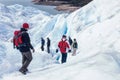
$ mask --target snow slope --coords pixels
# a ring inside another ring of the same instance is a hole
[[[3,80],[49,80],[84,80],[119,80],[120,78],[120,22],[120,4],[119,6],[120,0],[93,0],[93,1],[84,7],[70,14],[62,14],[53,16],[46,13],[30,7],[25,7],[17,4],[12,6],[5,6],[2,4],[0,4],[0,11],[1,9],[0,16],[0,50],[0,79]],[[33,60],[30,66],[29,67],[31,73],[28,73],[30,74],[24,76],[17,72],[21,65],[21,57],[20,53],[12,48],[12,44],[10,41],[13,35],[13,34],[10,33],[21,27],[21,25],[24,21],[29,23],[31,27],[30,31],[29,31],[32,43],[34,46],[36,51],[33,55]],[[71,53],[69,53],[68,58],[68,60],[66,64],[55,64],[55,60],[56,56],[59,56],[59,53],[55,55],[55,49],[57,48],[57,44],[63,34],[65,34],[72,37],[77,39],[79,46],[79,47],[77,51],[77,56],[71,56]],[[46,52],[41,52],[40,47],[40,38],[43,37],[45,38],[49,36],[52,41],[52,43],[51,50],[52,48],[51,54],[47,54]]]

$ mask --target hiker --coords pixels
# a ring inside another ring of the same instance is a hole
[[[69,50],[70,47],[68,43],[67,42],[66,35],[64,35],[63,34],[62,39],[59,43],[58,46],[62,55],[61,63],[65,63],[67,59],[67,47]]]
[[[17,37],[22,37],[18,39],[21,39],[18,43],[16,42],[17,49],[21,52],[22,56],[22,66],[19,70],[21,73],[26,74],[27,70],[28,72],[28,67],[30,63],[32,60],[32,54],[30,49],[32,49],[33,52],[35,52],[34,48],[33,47],[30,42],[30,38],[28,33],[27,32],[28,28],[29,30],[29,24],[28,23],[24,23],[23,26],[23,28],[21,28],[20,32]],[[20,42],[21,40],[21,44]],[[14,40],[15,42],[15,39]]]
[[[70,45],[71,47],[73,42],[70,36],[69,35],[69,40],[68,40]]]
[[[45,40],[41,37],[41,50],[44,51]]]
[[[47,52],[50,53],[50,46],[51,42],[49,38],[47,38]]]
[[[76,51],[78,47],[78,44],[75,38],[72,45],[73,52],[72,56],[75,56],[76,55]]]

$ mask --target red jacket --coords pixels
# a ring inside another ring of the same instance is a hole
[[[69,48],[70,48],[68,43],[67,42],[62,40],[62,41],[59,42],[58,46],[60,49],[61,53],[66,53],[66,49]]]

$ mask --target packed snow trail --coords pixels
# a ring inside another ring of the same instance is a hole
[[[115,77],[117,76],[111,73],[108,73],[105,71],[98,70],[100,69],[94,65],[93,66],[94,62],[95,61],[90,61],[86,60],[88,61],[79,62],[76,64],[69,65],[69,64],[70,63],[61,65],[59,64],[55,65],[51,65],[44,68],[43,66],[43,68],[39,68],[37,69],[31,70],[31,73],[29,73],[26,75],[22,75],[18,73],[12,73],[4,76],[3,79],[3,80],[7,80],[9,79],[14,80],[12,79],[17,80],[34,80],[32,79],[40,80],[38,79],[47,80],[56,80],[54,79],[63,80],[67,79],[72,80],[79,80],[79,79],[83,80],[87,80],[91,79],[96,80],[119,80],[119,78]],[[64,73],[64,75],[60,75],[62,74]],[[14,75],[19,75],[17,76]],[[72,76],[74,75],[75,77]]]

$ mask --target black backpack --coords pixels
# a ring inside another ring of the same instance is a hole
[[[77,42],[76,42],[74,43],[73,44],[73,48],[78,48]]]

